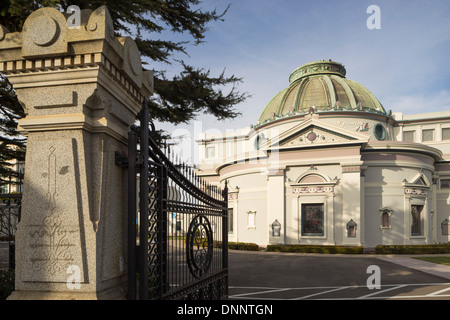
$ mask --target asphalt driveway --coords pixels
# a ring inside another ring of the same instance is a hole
[[[450,279],[391,262],[384,257],[377,257],[377,255],[329,255],[234,251],[230,250],[229,255],[229,293],[230,299],[372,299],[450,299]],[[373,273],[368,266],[377,266],[379,271],[379,288],[368,288],[368,278],[370,284],[376,283],[370,279]]]

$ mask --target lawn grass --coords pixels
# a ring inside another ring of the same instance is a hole
[[[434,263],[436,263],[450,266],[450,257],[448,256],[437,256],[435,257],[415,257],[413,258],[417,259]]]

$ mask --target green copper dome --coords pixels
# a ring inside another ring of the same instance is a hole
[[[330,60],[323,60],[306,64],[293,71],[289,79],[290,83],[288,87],[280,92],[271,100],[262,113],[257,124],[261,124],[281,118],[310,112],[313,107],[316,113],[338,111],[353,111],[368,112],[386,114],[385,110],[381,104],[373,94],[366,88],[362,85],[345,77],[346,73],[345,67],[341,64]]]

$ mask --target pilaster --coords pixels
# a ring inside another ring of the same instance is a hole
[[[285,230],[286,226],[285,211],[285,170],[281,168],[277,168],[275,169],[269,169],[267,173],[267,215],[268,237],[268,243],[273,244],[285,243]],[[274,236],[272,226],[276,220],[280,225],[280,233]]]
[[[362,162],[356,162],[352,163],[341,163],[342,171],[342,177],[341,181],[342,189],[342,217],[341,226],[343,234],[343,245],[361,245],[361,230],[363,230],[362,216],[361,212],[362,208],[361,193],[361,168]],[[354,236],[349,234],[347,229],[348,223],[353,220],[356,224],[356,228]]]

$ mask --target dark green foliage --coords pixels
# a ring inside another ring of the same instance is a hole
[[[267,245],[267,251],[276,252],[312,253],[333,254],[362,254],[364,249],[363,247],[337,246],[306,245],[305,245]],[[375,251],[376,254],[439,254],[450,253],[450,244],[438,244],[434,245],[380,245],[376,246]]]
[[[253,251],[257,251],[259,250],[259,246],[257,244],[251,243],[233,242],[229,242],[228,245],[229,249],[234,250],[240,250]]]
[[[272,252],[283,252],[306,253],[311,253],[332,254],[363,254],[363,247],[332,246],[309,245],[267,245],[267,251]]]
[[[236,92],[235,85],[242,80],[234,76],[228,77],[223,73],[218,76],[212,76],[209,71],[188,65],[181,61],[174,59],[174,55],[179,53],[187,55],[187,45],[197,45],[204,42],[205,36],[209,23],[223,20],[229,6],[221,12],[214,10],[206,11],[201,8],[202,0],[141,0],[129,1],[95,0],[41,0],[37,1],[15,0],[2,1],[0,9],[0,18],[1,24],[11,31],[21,31],[23,23],[30,13],[41,7],[48,6],[64,11],[71,5],[75,5],[82,9],[89,9],[94,10],[103,5],[107,6],[112,18],[117,36],[131,36],[135,41],[143,57],[149,58],[153,61],[170,64],[178,63],[182,70],[179,75],[167,79],[163,70],[154,70],[155,78],[154,84],[156,95],[149,101],[150,117],[155,119],[176,124],[189,122],[201,113],[212,114],[220,120],[227,118],[234,118],[240,114],[233,107],[246,99],[249,95]],[[164,36],[163,31],[169,31],[175,35],[183,35],[183,41],[173,41],[159,37],[167,37],[167,32]],[[220,88],[226,86],[232,87],[228,93],[223,93]]]
[[[238,250],[255,251],[259,251],[259,247],[257,244],[253,243],[233,242],[228,242],[228,248],[232,250]],[[214,247],[217,248],[222,248],[222,241],[214,241]]]
[[[210,113],[220,120],[236,117],[239,113],[233,110],[232,106],[245,100],[247,96],[236,92],[234,85],[229,93],[225,94],[220,90],[215,89],[218,86],[223,86],[236,83],[241,80],[234,77],[226,78],[223,73],[217,77],[211,77],[209,70],[196,69],[181,62],[184,69],[180,76],[176,76],[170,80],[165,78],[163,74],[160,79],[155,78],[155,85],[158,95],[151,99],[149,103],[150,118],[170,122],[177,124],[182,123],[186,123],[193,119],[202,110],[206,113]]]
[[[9,183],[9,179],[12,179],[18,175],[11,166],[11,161],[16,160],[20,162],[24,161],[25,153],[25,145],[26,139],[17,132],[18,119],[22,118],[25,115],[23,109],[18,100],[12,87],[7,78],[0,74],[0,185]]]
[[[445,244],[441,244],[419,245],[378,245],[375,249],[377,254],[446,254],[450,253],[450,242]]]

